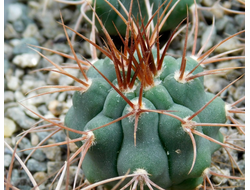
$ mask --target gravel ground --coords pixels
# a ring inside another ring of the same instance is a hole
[[[27,44],[37,45],[66,53],[71,54],[69,46],[67,45],[65,36],[62,27],[55,21],[60,21],[60,12],[61,10],[65,24],[73,28],[80,13],[78,7],[57,3],[52,0],[48,1],[45,12],[43,14],[44,0],[39,0],[35,1],[29,0],[10,0],[4,2],[4,13],[5,17],[4,30],[4,133],[4,139],[12,148],[20,137],[16,136],[21,132],[28,129],[33,125],[40,120],[39,117],[26,109],[18,103],[27,97],[31,97],[43,92],[42,90],[32,92],[27,95],[26,93],[35,88],[47,85],[73,85],[74,81],[62,75],[48,71],[31,73],[32,70],[51,66],[48,62],[31,49],[27,47]],[[215,16],[216,22],[212,38],[205,50],[205,51],[227,36],[245,28],[245,16],[238,14],[229,14],[215,6],[210,12],[204,11],[202,13],[203,17],[199,27],[198,48],[203,44],[211,29],[212,16],[211,11]],[[60,146],[37,150],[26,163],[26,165],[38,183],[41,183],[40,190],[49,189],[53,178],[48,178],[63,165],[67,157],[67,146]],[[60,118],[62,121],[67,111],[72,104],[71,102],[72,92],[60,92],[34,98],[28,99],[22,102],[26,106],[38,113],[48,118]],[[219,75],[213,75],[205,77],[205,85],[208,91],[216,93],[235,79],[244,73],[244,69],[238,69]],[[29,134],[21,141],[17,148],[18,155],[24,160],[31,151],[18,152],[21,150],[35,146],[50,133],[42,131]],[[32,184],[25,173],[20,167],[19,163],[15,161],[13,166],[11,183],[18,188],[24,190],[32,188]],[[221,95],[227,102],[231,103],[243,97],[245,92],[245,81],[243,77]],[[230,163],[229,159],[225,151],[221,149],[214,153],[214,164],[213,168],[215,171],[219,168],[226,174],[231,175],[233,174],[230,166],[222,163]],[[233,38],[216,50],[215,54],[235,48],[244,46],[244,35],[240,35],[241,38]],[[78,54],[90,59],[89,44],[77,37],[73,46]],[[213,184],[219,184],[222,186],[239,186],[237,187],[228,189],[244,189],[244,181],[228,180],[212,176]],[[244,59],[239,59],[208,65],[207,69],[244,66]],[[184,34],[181,34],[173,41],[169,51],[170,54],[181,55],[184,42]],[[69,63],[74,63],[72,61],[50,52],[37,49],[54,62],[58,64]],[[231,153],[241,170],[245,173],[245,153],[230,150]],[[7,175],[11,162],[12,153],[5,145],[4,150],[4,161],[5,175]],[[236,0],[229,1],[221,1],[222,5],[230,9],[244,11],[244,8],[239,8],[240,3]],[[64,141],[66,136],[63,132],[59,132],[44,144],[51,144]],[[70,178],[69,189],[72,189],[73,177],[76,173],[77,163],[70,165]],[[78,31],[89,37],[90,27],[83,21]],[[240,147],[244,147],[244,136],[238,134],[234,137],[241,140],[236,141]],[[203,0],[201,4],[205,7],[210,7],[216,2],[212,0]],[[223,133],[230,135],[237,133],[235,129],[222,128]],[[245,120],[244,114],[236,114],[235,119],[243,124]],[[79,71],[68,69],[67,71],[75,76],[79,76]],[[190,54],[193,41],[189,39],[188,46],[188,52]],[[76,147],[71,143],[70,148],[71,154],[76,151]],[[245,104],[243,100],[238,106],[244,108]],[[244,55],[244,51],[241,51],[234,55]],[[78,180],[84,177],[81,170]],[[236,168],[236,175],[240,172]],[[57,183],[52,186],[53,190]]]

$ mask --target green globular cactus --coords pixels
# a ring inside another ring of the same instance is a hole
[[[129,20],[127,27],[129,27],[131,41],[123,40],[124,44],[123,53],[117,49],[100,19],[98,19],[105,32],[107,40],[107,47],[103,49],[91,43],[104,53],[107,57],[98,61],[91,65],[86,74],[88,85],[83,92],[78,91],[74,93],[72,106],[65,117],[65,126],[75,130],[86,132],[88,135],[84,137],[82,142],[76,142],[79,147],[85,147],[87,151],[82,162],[82,166],[86,179],[91,183],[107,181],[104,185],[108,190],[116,186],[118,178],[124,180],[119,184],[119,188],[126,189],[133,183],[133,190],[137,185],[141,187],[171,190],[196,190],[207,176],[211,162],[212,154],[224,144],[224,138],[219,130],[221,125],[227,121],[227,112],[225,102],[218,96],[205,91],[203,75],[210,74],[203,70],[198,59],[193,56],[187,57],[184,52],[181,58],[177,59],[165,55],[168,43],[163,50],[163,54],[160,54],[159,46],[152,48],[153,44],[159,40],[159,33],[151,39],[144,26],[135,28]],[[68,133],[71,139],[81,138],[81,134],[72,131]],[[86,146],[86,142],[91,142],[90,146]],[[131,181],[127,176],[133,177]]]
[[[224,144],[224,138],[219,129],[227,120],[227,111],[225,103],[221,98],[206,91],[203,84],[205,72],[194,57],[184,57],[177,59],[170,56],[159,55],[159,49],[155,50],[145,44],[144,38],[140,38],[131,49],[129,54],[122,54],[113,46],[109,52],[103,51],[108,57],[94,63],[87,72],[88,86],[84,92],[75,92],[73,98],[73,105],[69,110],[65,118],[65,125],[75,130],[82,131],[88,134],[84,142],[76,142],[79,147],[84,146],[88,148],[81,165],[87,180],[91,183],[109,180],[104,184],[106,188],[111,189],[118,183],[111,180],[121,176],[131,175],[139,178],[126,179],[120,184],[120,188],[126,189],[133,181],[135,186],[139,185],[151,189],[153,185],[156,189],[177,190],[192,190],[198,188],[207,176],[211,164],[212,154]],[[72,131],[68,133],[71,139],[81,138],[81,134]],[[91,146],[85,146],[90,137],[92,137]],[[139,36],[146,32],[137,31]],[[142,48],[135,48],[136,44]],[[129,52],[128,45],[125,49]]]
[[[164,59],[162,68],[159,75],[155,76],[153,81],[154,85],[146,86],[141,93],[142,81],[137,77],[132,89],[128,90],[122,90],[118,93],[95,69],[104,74],[107,79],[117,86],[114,63],[108,58],[98,61],[87,73],[88,78],[91,80],[91,84],[85,92],[75,92],[73,99],[73,104],[66,116],[65,121],[65,126],[82,131],[93,131],[95,139],[93,144],[88,151],[83,161],[82,166],[86,177],[91,184],[106,179],[123,175],[128,171],[132,173],[140,169],[145,170],[150,175],[149,179],[162,188],[175,190],[178,189],[188,190],[196,188],[202,181],[202,173],[211,165],[211,154],[221,146],[200,136],[194,134],[195,146],[190,136],[190,131],[194,130],[213,138],[218,141],[223,142],[223,137],[219,131],[219,127],[204,127],[191,124],[202,123],[224,123],[226,119],[225,102],[218,97],[201,112],[191,120],[187,120],[191,116],[215,96],[205,91],[202,77],[193,79],[189,81],[181,81],[178,77],[181,65],[181,59],[177,59],[167,56]],[[186,60],[186,68],[185,72],[189,71],[199,63],[189,56]],[[194,75],[202,72],[204,70],[199,66],[193,73]],[[73,139],[81,136],[71,131],[70,136]],[[140,104],[138,111],[125,101],[127,101],[136,107]],[[110,188],[114,186],[116,182],[105,184]],[[109,123],[112,124],[96,130],[95,129]],[[112,123],[113,121],[123,117],[124,119]],[[135,76],[131,73],[130,80]],[[126,98],[126,100],[120,94],[121,92]],[[173,70],[173,73],[169,73],[168,70]],[[195,159],[194,157],[194,147],[196,154]],[[135,123],[137,129],[135,134]],[[192,162],[194,164],[191,170]]]
[[[168,18],[165,22],[161,30],[161,32],[174,29],[178,24],[182,20],[186,17],[187,13],[187,7],[189,8],[194,4],[194,0],[182,0],[178,2],[175,0],[169,1],[171,0],[148,0],[148,4],[153,5],[153,14],[161,6],[159,13],[160,17],[164,12],[164,17],[168,13],[175,4],[177,2],[176,6],[174,8]],[[118,15],[116,11],[112,9],[110,5],[104,0],[96,0],[96,6],[95,13],[99,16],[110,35],[117,35],[117,30],[114,28],[116,27],[121,35],[125,35],[126,29],[126,23],[122,20],[121,16]],[[144,23],[145,25],[148,21],[147,5],[144,0],[136,1],[138,0],[133,0],[133,6],[132,15],[140,17],[139,12],[143,13]],[[108,0],[109,3],[127,20],[127,15],[124,10],[121,4],[124,6],[126,10],[129,10],[130,5],[132,1],[124,0],[120,0],[121,5],[117,0]],[[96,21],[96,26],[101,34],[102,32],[102,26]],[[154,19],[155,24],[157,21],[157,15]],[[91,12],[87,13],[88,14],[91,19]],[[200,0],[195,1],[198,3]],[[95,2],[93,0],[92,4]],[[138,4],[139,1],[139,6]]]

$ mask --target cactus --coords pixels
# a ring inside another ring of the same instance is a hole
[[[108,47],[100,50],[108,57],[97,61],[93,64],[89,63],[92,67],[86,73],[87,84],[84,92],[75,91],[73,98],[73,105],[69,110],[65,118],[65,126],[78,131],[83,131],[87,134],[84,142],[86,145],[86,139],[91,142],[82,163],[82,167],[87,179],[91,183],[126,175],[128,173],[140,176],[136,181],[134,186],[142,182],[149,187],[153,186],[159,189],[184,190],[196,189],[203,181],[211,164],[211,155],[220,147],[231,147],[224,143],[224,138],[220,131],[218,126],[223,126],[227,119],[227,108],[225,102],[219,97],[205,91],[203,83],[203,75],[210,74],[204,71],[199,62],[194,56],[187,57],[184,52],[181,58],[177,59],[170,56],[160,55],[159,47],[152,48],[153,41],[147,34],[147,28],[143,25],[136,24],[136,29],[129,17],[126,33],[131,32],[131,44],[124,40],[124,49],[122,53],[117,50],[101,20],[97,18],[106,35]],[[81,138],[81,134],[70,131],[68,136],[72,139]],[[110,189],[118,183],[113,181],[104,185]],[[127,180],[121,184],[126,188],[132,181]],[[82,147],[82,142],[77,142],[78,147]],[[168,43],[163,51],[167,50]]]
[[[199,188],[203,181],[211,183],[208,178],[209,174],[217,175],[210,170],[212,154],[221,147],[226,148],[232,148],[240,151],[244,149],[226,143],[226,139],[219,130],[221,126],[232,126],[241,129],[242,125],[237,123],[231,124],[225,124],[226,120],[230,118],[231,105],[228,105],[218,96],[236,81],[234,81],[216,95],[206,92],[204,85],[204,76],[228,69],[238,69],[230,68],[209,71],[203,70],[202,63],[219,45],[242,32],[238,32],[219,43],[202,55],[196,56],[193,51],[191,56],[186,56],[186,50],[188,34],[188,23],[186,29],[186,36],[183,54],[177,59],[170,56],[166,56],[166,52],[175,34],[182,22],[176,28],[164,47],[160,51],[159,42],[159,33],[163,26],[164,19],[156,14],[162,11],[160,6],[157,10],[155,15],[146,23],[135,21],[132,17],[134,3],[131,3],[128,9],[128,17],[125,31],[126,39],[121,38],[120,29],[116,29],[124,45],[123,52],[117,49],[108,31],[99,17],[96,17],[106,37],[106,47],[102,48],[87,38],[62,23],[68,41],[72,50],[73,56],[63,54],[55,51],[49,50],[76,61],[78,65],[70,68],[76,68],[80,70],[84,79],[74,77],[68,73],[60,66],[50,61],[58,70],[48,69],[72,77],[81,86],[52,86],[59,89],[54,92],[75,91],[72,100],[73,104],[66,114],[64,125],[39,115],[42,119],[65,130],[71,142],[75,142],[79,148],[78,153],[83,152],[80,162],[86,178],[91,184],[87,190],[102,184],[108,189],[114,188],[125,189],[131,187],[135,190],[139,185],[141,189],[191,190]],[[65,29],[71,30],[102,52],[107,58],[97,60],[93,63],[87,60],[83,61],[77,57]],[[153,31],[149,31],[152,19],[158,17]],[[71,162],[75,154],[67,161]],[[232,108],[238,103],[232,103]],[[34,90],[49,87],[45,86]],[[240,176],[233,179],[242,179]],[[48,94],[53,92],[46,92],[42,94]],[[81,65],[87,65],[87,69]],[[117,184],[118,179],[122,181]],[[130,36],[130,40],[126,37]]]
[[[181,63],[181,59],[177,60],[167,55],[163,60],[163,65],[159,75],[152,76],[151,83],[147,83],[146,79],[141,79],[137,78],[131,89],[120,90],[124,87],[119,86],[119,92],[112,88],[92,66],[87,73],[88,78],[91,79],[91,84],[88,89],[84,93],[76,92],[73,97],[73,104],[66,116],[65,121],[66,126],[77,130],[88,131],[93,130],[95,138],[94,143],[87,153],[83,161],[82,167],[88,180],[92,183],[125,174],[129,169],[132,173],[139,169],[145,169],[151,176],[151,180],[161,187],[166,188],[177,189],[188,182],[188,189],[195,188],[203,172],[211,165],[211,155],[215,150],[219,148],[217,144],[206,139],[200,136],[193,136],[191,131],[195,130],[220,142],[223,142],[223,137],[218,128],[208,127],[204,128],[196,123],[225,123],[226,119],[225,101],[218,97],[194,118],[190,119],[198,110],[215,96],[205,92],[202,78],[197,78],[187,81],[179,79],[179,72]],[[116,73],[111,60],[107,58],[94,64],[97,69],[102,73],[107,73],[105,77],[117,85],[116,77],[108,72]],[[186,62],[186,68],[185,73],[198,64],[198,62],[189,57]],[[199,66],[192,74],[198,74],[204,70]],[[80,136],[72,132],[69,137],[74,139]],[[113,124],[97,130],[94,129],[109,123]],[[126,77],[131,81],[135,74],[128,77],[128,71]],[[124,117],[124,119],[115,123],[111,122]],[[177,72],[168,74],[170,68]],[[123,93],[123,98],[120,93]]]
[[[124,12],[124,8],[129,11],[130,3],[132,1],[120,0],[121,4],[116,0],[106,1],[108,0],[97,0],[96,2],[96,7],[95,11],[104,24],[106,29],[110,35],[117,35],[117,30],[116,32],[115,26],[117,28],[121,35],[125,35],[126,25],[122,19],[122,17],[127,17],[126,13]],[[187,7],[191,7],[195,2],[192,0],[183,0],[179,1],[175,0],[170,1],[168,0],[149,0],[148,4],[153,5],[153,14],[160,7],[159,13],[161,14],[164,12],[166,16],[167,14],[173,6],[174,9],[166,20],[163,26],[161,32],[174,29],[182,19],[186,18]],[[133,1],[133,6],[132,15],[136,17],[139,16],[140,11],[145,16],[144,20],[144,24],[146,24],[148,20],[147,13],[149,8],[145,1],[138,1]],[[96,26],[99,32],[102,32],[102,28],[98,21],[96,22]],[[113,6],[121,15],[119,16],[115,10],[110,7]],[[91,10],[87,13],[91,19]],[[154,20],[155,24],[157,21],[157,17],[155,17]],[[93,0],[92,3],[93,5],[95,3]],[[141,4],[138,6],[138,2]],[[197,3],[200,1],[196,1]]]

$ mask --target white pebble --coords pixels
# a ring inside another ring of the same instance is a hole
[[[38,116],[32,112],[34,112],[40,114],[37,108],[35,107],[37,106],[31,105],[26,104],[26,107],[30,109],[30,110],[26,109],[25,107],[24,109],[24,113],[25,111],[26,115],[30,116],[30,117],[35,119],[39,119],[39,116]],[[31,109],[33,111],[30,111]]]
[[[48,75],[48,78],[47,83],[50,84],[58,84],[60,76],[61,76],[61,74],[56,72],[50,71]]]
[[[25,98],[22,92],[18,90],[14,92],[14,96],[16,101],[18,102],[24,100]]]
[[[237,118],[238,117],[241,121],[241,122],[245,122],[245,113],[237,113],[235,114]]]
[[[32,23],[28,25],[25,30],[22,34],[23,37],[32,37],[36,36],[39,32],[39,31],[36,25]]]
[[[14,76],[10,76],[10,79],[9,77],[7,85],[9,89],[14,91],[17,90],[20,84],[20,82],[18,78]]]
[[[23,13],[22,7],[18,4],[10,4],[8,8],[8,20],[12,22],[15,22],[13,21],[18,20],[22,15],[22,11]]]
[[[239,47],[240,43],[239,40],[236,39],[236,38],[232,38],[228,40],[216,48],[215,51],[217,53],[222,53],[227,51],[232,50],[238,47]]]
[[[14,93],[11,91],[5,91],[4,94],[4,103],[11,102],[15,101],[14,100]]]
[[[31,142],[32,146],[34,146],[38,145],[39,141],[39,136],[35,133],[31,133]]]
[[[204,49],[205,50],[207,50],[212,47],[215,37],[215,28],[213,29],[212,34],[210,34],[213,27],[212,26],[208,26],[205,30],[202,36],[201,44],[202,48],[203,46],[206,42],[206,45]],[[207,42],[208,37],[209,39]],[[208,36],[212,35],[211,36],[211,37]]]
[[[4,137],[11,137],[14,132],[15,132],[17,128],[15,122],[10,119],[6,118],[4,118]]]
[[[28,53],[23,53],[25,54],[18,55],[14,57],[13,62],[15,64],[18,66],[23,67],[21,68],[32,67],[38,66],[37,65],[40,59],[40,56],[38,54]]]
[[[205,79],[204,82],[205,87],[210,91],[210,92],[215,93],[219,92],[223,87],[227,85],[228,81],[226,79],[214,76],[213,76],[207,75],[209,76],[205,76],[204,79]]]
[[[7,22],[4,32],[4,37],[5,39],[18,38],[19,36],[19,35],[14,28],[12,24],[8,23]]]
[[[239,100],[241,98],[245,95],[245,87],[243,86],[238,86],[240,87],[236,88],[236,90],[234,94],[233,93],[233,97],[236,99],[234,100]]]
[[[71,78],[65,75],[61,75],[59,79],[59,84],[62,85],[72,85],[74,83],[74,79]],[[69,68],[63,70],[67,71],[66,72],[75,77],[78,77],[79,74],[79,70],[77,69],[67,69]]]
[[[228,180],[228,178],[216,176],[212,176],[213,181],[217,184],[225,184]],[[230,176],[230,172],[229,169],[220,169],[219,172],[223,174],[224,175]],[[216,172],[217,174],[218,172],[218,171]]]

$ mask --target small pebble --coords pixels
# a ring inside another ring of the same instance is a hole
[[[237,164],[239,167],[241,171],[245,172],[245,161],[243,160],[241,160],[237,162]],[[235,168],[236,170],[236,167]]]
[[[75,177],[77,173],[77,183],[78,185],[80,181],[83,176],[83,172],[81,168],[77,169],[79,167],[77,166],[70,166],[69,169],[69,184],[70,184],[74,183]]]
[[[202,0],[201,3],[208,7],[211,7],[213,5],[213,1],[209,0]]]
[[[233,49],[238,48],[236,47],[241,45],[240,44],[239,40],[236,39],[236,38],[232,38],[228,40],[216,48],[215,51],[217,53],[221,53],[232,50]]]
[[[15,68],[15,76],[19,78],[20,79],[24,76],[24,72],[25,73],[23,69]]]
[[[39,184],[48,182],[47,181],[47,174],[46,173],[41,171],[42,172],[36,172],[33,177],[34,177],[35,181]]]
[[[19,79],[18,78],[14,76],[10,76],[10,78],[8,80],[7,85],[8,89],[12,90],[13,91],[17,90],[20,86],[20,82],[21,83]]]
[[[37,25],[36,25],[33,23],[32,23],[28,25],[22,34],[23,37],[26,38],[31,37],[35,38],[39,32]]]
[[[69,146],[70,151],[72,152],[76,152],[78,149],[78,148],[75,143],[70,143]]]
[[[12,4],[13,3],[12,0],[8,0],[10,1],[4,1],[4,29],[7,22],[8,18],[8,8],[9,4]]]
[[[41,9],[41,4],[39,2],[33,1],[29,1],[27,2],[28,4],[29,9],[30,7],[30,11],[34,11],[36,14],[40,9],[41,11],[40,7]],[[48,1],[48,5],[50,2],[51,1]],[[32,14],[31,18],[33,16]]]
[[[240,99],[241,98],[245,95],[245,87],[243,86],[239,86],[236,90],[233,96],[235,99],[236,100]]]
[[[4,157],[4,167],[9,167],[11,163],[12,156],[8,154],[5,154]]]
[[[228,82],[226,79],[214,76],[207,75],[209,76],[205,76],[204,79],[205,79],[204,82],[205,87],[211,92],[215,94],[216,93],[218,92],[229,83]]]
[[[49,134],[49,132],[43,132],[41,131],[36,133],[39,138],[39,141],[41,141],[45,139]],[[44,143],[47,144],[47,142]]]
[[[33,91],[34,92],[32,92],[27,95],[28,96],[26,97],[30,99],[27,99],[27,103],[30,104],[34,105],[35,106],[39,106],[46,103],[46,100],[49,99],[50,95],[49,94],[35,97],[36,98],[30,98],[35,96],[38,95],[37,93]]]
[[[230,20],[231,18],[225,15],[225,16],[221,18],[216,21],[215,26],[217,31],[220,31],[224,30],[224,29],[228,22],[230,22]]]
[[[40,143],[38,135],[35,133],[31,133],[31,145],[34,146],[38,145],[39,141]]]
[[[38,106],[38,111],[43,115],[45,115],[48,111],[47,106],[45,105],[40,105],[42,106]]]
[[[31,158],[31,160],[30,158],[27,162],[27,168],[32,172],[42,172],[46,171],[47,168],[46,163],[37,161],[37,160]]]
[[[4,108],[5,116],[8,116],[6,111],[10,108],[21,106],[16,102],[9,102],[4,104]]]
[[[67,92],[61,92],[58,97],[58,101],[63,102],[65,101],[67,96]]]
[[[8,60],[12,57],[12,54],[13,48],[10,44],[6,43],[4,43],[4,58]]]
[[[24,111],[28,116],[34,119],[39,119],[41,118],[37,115],[32,112],[34,112],[38,114],[40,114],[36,106],[27,104],[26,103],[26,107],[30,109],[26,109],[25,107]]]
[[[57,27],[58,27],[58,25],[55,19],[54,18],[53,13],[51,11],[47,11],[46,14],[44,14],[41,12],[37,12],[36,18],[38,21],[39,22],[40,22],[42,28],[49,28],[53,29]]]
[[[12,171],[11,180],[11,184],[15,186],[16,185],[20,182],[20,176],[19,172],[20,174],[19,169],[13,169]]]
[[[236,34],[238,30],[237,29],[235,26],[235,24],[231,23],[227,23],[227,24],[225,28],[225,33],[231,35],[235,34],[235,32]]]
[[[6,116],[7,116],[12,119],[12,120],[16,122],[16,124],[20,126],[21,128],[25,129],[29,129],[35,122],[34,120],[25,115],[25,114],[21,108],[19,107],[11,107],[6,110]]]
[[[13,55],[13,51],[14,47],[15,47],[21,44],[21,39],[18,39],[16,38],[11,40],[10,39],[9,43],[12,47],[12,52],[11,52]]]
[[[219,4],[215,2],[212,7],[211,11],[209,12],[211,12],[213,16],[215,16],[216,19],[221,18],[224,16],[224,10],[220,8]]]
[[[15,40],[16,45],[13,45],[14,49],[13,47],[13,54],[15,55],[24,54],[28,53],[27,54],[31,53],[33,54],[37,54],[36,52],[28,47],[29,44],[34,45],[40,46],[39,45],[38,41],[34,38],[33,37],[29,37],[27,38],[23,38],[20,40]],[[39,51],[41,51],[41,50],[37,48],[33,48]],[[12,42],[13,44],[13,41]]]
[[[13,62],[16,65],[22,68],[26,68],[30,67],[28,68],[36,67],[40,59],[40,55],[32,53],[23,53],[25,54],[18,55],[14,57]]]
[[[45,161],[46,157],[46,156],[42,150],[43,149],[37,149],[31,156],[31,157],[40,162]]]
[[[46,155],[47,158],[54,161],[54,160],[56,161],[60,161],[61,159],[61,150],[59,146],[53,146],[53,144],[56,142],[50,139],[47,141],[49,142],[47,143],[52,145],[51,147],[43,148],[42,150]]]
[[[53,134],[53,140],[56,142],[62,142],[66,141],[66,135],[65,131],[61,131],[57,132],[54,136]],[[64,146],[66,145],[62,145],[60,147]]]
[[[233,18],[235,18],[235,21],[239,27],[239,30],[243,30],[245,27],[245,15],[237,15]]]
[[[8,8],[8,21],[13,22],[19,19],[21,19],[24,9],[24,5],[20,3],[12,3],[14,4],[10,4]]]
[[[44,28],[40,31],[41,33],[44,37],[52,39],[55,38],[59,31],[59,29],[55,27],[56,28],[45,27],[47,28]]]
[[[20,20],[15,20],[17,21],[14,21],[13,25],[14,29],[18,32],[24,32],[22,31],[26,28],[25,27],[24,23]]]
[[[72,85],[74,83],[74,79],[71,78],[65,75],[61,75],[59,79],[59,85]],[[64,69],[65,71],[69,73],[69,74],[74,76],[77,77],[78,77],[79,73],[79,70],[75,69]]]
[[[47,55],[46,57],[50,60],[58,65],[61,65],[63,63],[63,59],[60,55],[54,54],[52,55]],[[52,66],[51,63],[49,63],[46,59],[42,58],[41,60],[41,64],[42,68],[50,67]]]
[[[240,122],[245,123],[245,114],[243,113],[236,113],[236,115],[235,113],[236,117],[237,117],[242,121]]]
[[[216,39],[214,37],[216,33],[216,31],[214,28],[213,31],[211,31],[213,27],[212,26],[208,26],[204,32],[202,36],[201,43],[202,48],[203,46],[206,42],[206,45],[204,49],[205,51],[212,47],[213,45],[214,40],[212,39]],[[208,37],[209,38],[209,39],[207,42]],[[210,36],[211,36],[210,39],[209,36]]]
[[[14,92],[15,100],[18,102],[24,100],[25,98],[22,92],[18,90]]]
[[[61,75],[61,74],[56,72],[50,71],[48,75],[47,82],[47,84],[51,85],[55,85],[59,83],[59,79]]]
[[[4,141],[10,146],[11,146],[12,148],[14,143],[15,145],[15,141],[13,144],[13,140],[11,137],[4,137]],[[5,146],[4,145],[4,147],[5,147]]]
[[[27,80],[23,79],[23,81],[21,82],[23,82],[21,86],[21,90],[23,94],[27,94],[29,91],[33,90],[35,85],[34,80]]]
[[[225,184],[228,180],[228,178],[222,177],[217,176],[213,175],[212,178],[215,184]],[[221,169],[218,171],[215,172],[218,173],[222,173],[224,175],[230,176],[230,172],[229,169]]]
[[[8,72],[10,68],[10,64],[8,60],[6,59],[4,59],[4,74],[8,74],[6,73]]]
[[[19,38],[20,37],[16,30],[14,28],[12,24],[8,23],[7,22],[4,32],[4,38],[6,39]]]
[[[238,67],[240,66],[239,62],[238,62],[234,60],[230,61],[222,62],[220,62],[217,67],[219,69],[226,68],[224,69],[229,68]],[[227,76],[230,74],[231,74],[235,71],[237,70],[235,69],[228,69],[220,72],[222,73],[218,75],[222,76],[226,76],[228,78]]]
[[[53,44],[53,45],[52,49],[63,53],[69,54],[71,50],[70,51],[70,47],[66,44],[60,43],[56,43],[58,44]]]
[[[4,103],[11,102],[15,101],[14,100],[14,93],[11,91],[4,91]]]
[[[16,130],[17,130],[17,126],[16,126],[15,122],[10,119],[6,118],[4,118],[4,137],[11,137]]]
[[[22,150],[32,148],[32,146],[29,139],[27,137],[23,137],[25,138],[21,138],[23,139],[19,142],[18,147]],[[21,151],[26,155],[31,154],[29,153],[33,150],[24,150],[26,151]],[[16,139],[19,140],[19,139],[20,138]]]
[[[50,102],[48,107],[50,111],[53,115],[58,116],[62,113],[63,109],[63,107],[64,107],[62,103],[56,100],[54,100]]]
[[[48,161],[47,164],[47,173],[49,176],[56,173],[56,172],[60,170],[60,169],[65,163],[62,161]]]

